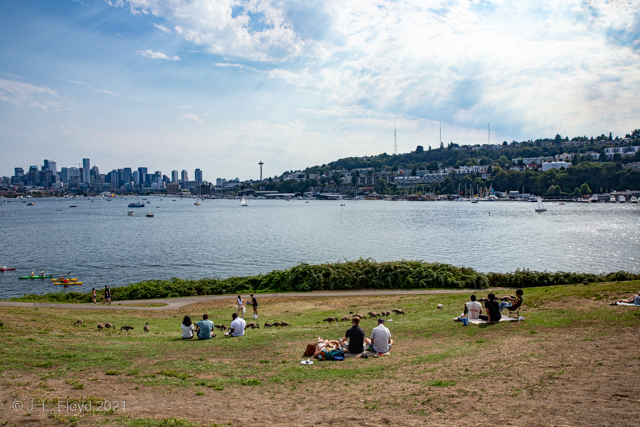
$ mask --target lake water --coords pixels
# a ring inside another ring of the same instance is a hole
[[[17,269],[0,274],[0,298],[59,290],[50,280],[18,280],[18,275],[29,275],[32,271],[58,275],[69,273],[82,280],[84,292],[92,287],[119,286],[147,279],[194,278],[254,275],[305,263],[320,263],[371,257],[378,261],[410,259],[472,267],[482,272],[506,272],[524,268],[535,270],[595,272],[640,271],[640,204],[568,204],[546,203],[547,213],[534,213],[535,204],[526,202],[425,202],[355,201],[249,200],[249,206],[241,208],[239,200],[208,200],[195,207],[193,199],[148,197],[150,204],[136,210],[126,206],[136,198],[103,200],[38,199],[34,207],[15,199],[0,205],[0,264]],[[154,212],[155,218],[145,218],[145,212]],[[135,217],[127,216],[129,210],[135,210]]]

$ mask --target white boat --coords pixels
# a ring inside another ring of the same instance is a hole
[[[611,195],[609,199],[609,202],[614,203],[616,202],[616,197],[613,195]]]
[[[537,204],[535,210],[535,211],[541,213],[546,211],[546,207],[545,209],[542,203],[542,200],[539,196],[537,200]]]
[[[241,206],[247,206],[247,202],[245,197],[242,197],[241,202]]]
[[[592,195],[590,199],[590,202],[594,203],[598,203],[599,201],[598,197],[596,195]]]
[[[196,203],[195,201],[194,205],[199,206],[200,204],[198,198],[196,198]]]
[[[638,203],[638,198],[635,196],[631,196],[630,201],[630,203]]]
[[[128,211],[128,215],[130,216],[134,216],[135,214],[135,212],[133,211]]]
[[[150,218],[154,217],[154,214],[152,213],[148,213],[147,212],[146,217],[152,217]]]
[[[618,195],[618,202],[621,203],[626,203],[626,198],[624,196],[620,195],[619,197]]]

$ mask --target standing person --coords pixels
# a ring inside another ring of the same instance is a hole
[[[253,294],[251,294],[250,297],[251,297],[251,301],[250,305],[252,305],[253,311],[254,314],[252,318],[257,319],[258,317],[258,304],[257,300]]]
[[[105,287],[104,299],[103,304],[106,303],[111,304],[110,290],[107,284]]]
[[[501,318],[499,303],[495,301],[495,296],[493,293],[489,293],[488,295],[489,301],[485,302],[485,307],[487,311],[487,315],[480,315],[479,319],[487,321],[491,323],[499,322]]]
[[[391,334],[389,330],[385,325],[385,319],[379,317],[378,322],[378,326],[372,330],[371,339],[365,339],[365,343],[367,344],[369,350],[373,351],[381,355],[390,351],[393,341],[391,338]]]
[[[351,319],[352,327],[346,331],[345,336],[340,342],[341,345],[346,348],[346,353],[351,354],[362,354],[364,349],[365,332],[359,325],[360,320],[357,316]]]
[[[196,323],[196,332],[200,340],[207,340],[216,336],[213,333],[214,324],[209,318],[208,314],[203,314],[203,320]]]
[[[190,316],[185,316],[183,320],[181,325],[182,333],[182,338],[185,339],[192,339],[194,336],[194,326],[190,318]]]
[[[92,296],[91,298],[93,303],[95,304],[97,303],[96,300],[97,296],[96,294],[96,290],[94,287],[92,291]]]
[[[244,303],[240,295],[238,295],[237,303],[236,308],[237,306],[237,314],[239,314],[243,319],[244,315]]]
[[[232,322],[229,331],[224,336],[231,337],[236,337],[243,336],[246,330],[246,322],[243,318],[239,318],[237,313],[232,313]]]

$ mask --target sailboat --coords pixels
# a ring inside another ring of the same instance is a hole
[[[200,199],[196,198],[196,203],[195,201],[194,205],[199,206],[200,205],[199,200]]]
[[[247,202],[245,197],[243,196],[241,200],[241,206],[247,206]]]
[[[545,209],[542,203],[542,200],[539,196],[537,200],[537,204],[535,210],[535,211],[541,213],[546,211],[546,207]]]

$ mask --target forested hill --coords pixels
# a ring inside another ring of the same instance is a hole
[[[549,157],[566,153],[576,153],[574,164],[593,159],[584,157],[587,152],[594,152],[604,155],[604,148],[625,145],[635,145],[640,146],[640,129],[636,129],[623,139],[603,135],[596,137],[575,137],[571,139],[558,135],[554,138],[541,139],[534,141],[503,143],[502,145],[462,146],[453,143],[436,149],[425,149],[421,146],[417,146],[414,152],[392,155],[385,153],[375,156],[345,158],[320,166],[309,167],[302,172],[309,173],[322,173],[326,171],[343,169],[350,170],[361,168],[372,168],[377,171],[382,170],[413,169],[437,170],[445,166],[477,165],[489,165],[505,167],[509,166],[513,158]],[[623,159],[619,161],[640,161],[640,156]]]

